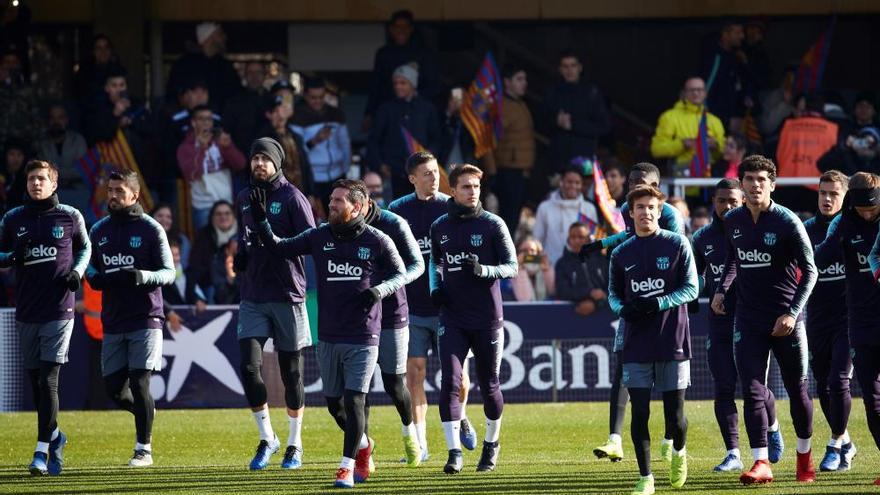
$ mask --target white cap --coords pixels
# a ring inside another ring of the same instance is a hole
[[[204,22],[197,25],[196,30],[196,34],[197,40],[199,44],[203,44],[214,32],[220,29],[220,25],[216,23],[212,22]]]

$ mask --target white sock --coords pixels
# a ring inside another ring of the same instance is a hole
[[[800,454],[804,454],[810,452],[811,448],[811,438],[804,439],[798,438],[796,440],[796,451]]]
[[[296,417],[288,416],[289,422],[289,435],[287,443],[288,446],[295,446],[301,449],[302,448],[301,435],[302,421],[302,417]]]
[[[768,426],[768,431],[771,432],[775,432],[779,430],[779,426],[778,419]]]
[[[274,431],[273,431],[269,415],[269,409],[267,405],[264,409],[252,413],[259,431],[260,439],[271,443],[275,437]]]
[[[60,431],[58,427],[56,425],[56,427],[52,433],[50,439],[50,441],[55,441],[58,437],[60,433]]]
[[[830,447],[839,449],[843,446],[842,436],[836,439],[832,436],[829,441],[827,445]]]
[[[491,443],[497,442],[499,438],[502,418],[500,416],[497,420],[493,420],[487,419],[486,424],[485,441]]]
[[[423,452],[427,452],[428,446],[426,435],[426,422],[420,423],[414,423],[417,432],[418,440]]]
[[[679,451],[678,451],[673,448],[672,452],[674,453],[672,454],[678,457],[682,457],[686,456],[686,446],[683,446],[681,450]]]
[[[47,442],[39,442],[38,440],[35,450],[35,452],[41,452],[45,454],[48,454],[49,447],[49,443]]]
[[[620,434],[611,434],[609,437],[609,442],[613,443],[618,446],[621,446],[622,442],[622,438]]]
[[[841,441],[842,445],[845,445],[851,443],[851,439],[848,430],[846,430],[839,438]]]
[[[152,448],[151,447],[151,443],[141,444],[143,443],[136,442],[135,446],[135,450],[145,450],[149,452],[151,452]]]
[[[355,465],[355,460],[351,458],[345,457],[343,456],[340,463],[339,467],[348,469],[353,470]]]
[[[761,460],[765,460],[765,461],[769,459],[768,448],[764,447],[762,448],[752,448],[752,454],[755,461]]]
[[[653,473],[650,474],[646,476],[640,476],[640,478],[646,480],[650,480],[652,483],[654,480]]]
[[[418,443],[418,434],[416,430],[415,424],[411,422],[410,424],[402,426],[402,435],[405,437],[415,437]]]
[[[442,424],[448,450],[461,450],[461,444],[459,432],[460,430],[460,421],[456,420],[457,421],[451,421],[443,422]]]
[[[661,439],[661,445],[671,445],[673,444],[673,440],[672,439],[668,439],[665,438]]]
[[[728,455],[733,455],[737,458],[741,458],[741,454],[739,449],[737,448],[732,449],[728,450]]]
[[[359,449],[363,449],[369,447],[369,440],[366,434],[363,434],[359,445]]]

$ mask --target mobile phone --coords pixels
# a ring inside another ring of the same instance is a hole
[[[524,256],[523,263],[538,263],[540,258],[536,255],[534,255],[529,254]]]

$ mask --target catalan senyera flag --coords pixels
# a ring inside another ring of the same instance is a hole
[[[420,142],[416,140],[405,126],[401,125],[401,129],[403,140],[407,147],[408,153],[411,155],[417,152],[429,151]],[[439,190],[445,194],[451,194],[451,189],[446,171],[442,164],[438,163],[439,167],[440,183]]]
[[[799,66],[795,75],[794,86],[795,93],[812,92],[821,89],[822,81],[830,49],[830,45],[836,21],[836,16],[832,16],[827,27],[822,33],[817,40],[807,51],[803,56]]]
[[[704,106],[698,126],[698,132],[695,141],[695,150],[690,165],[690,177],[695,178],[709,177],[711,170],[711,158],[709,150],[707,122],[707,113]]]
[[[762,146],[762,137],[752,112],[752,108],[748,108],[743,121],[743,132],[746,138],[747,142],[757,147]]]
[[[608,225],[608,229],[614,234],[624,231],[626,227],[624,220],[620,212],[611,195],[600,164],[597,161],[593,163],[594,197],[595,203],[602,217]]]
[[[84,212],[84,217],[87,223],[92,223],[103,216],[106,211],[106,181],[109,174],[113,169],[131,170],[137,173],[141,187],[139,201],[146,211],[153,209],[153,200],[126,138],[121,130],[117,130],[116,134],[112,140],[99,142],[84,155],[77,160],[77,166],[84,180],[90,191],[90,199],[88,209]]]
[[[461,111],[461,117],[464,124],[475,141],[475,156],[479,158],[494,150],[501,135],[502,129],[501,117],[502,113],[503,87],[502,79],[494,58],[491,52],[487,52],[473,82],[468,88],[464,96]]]

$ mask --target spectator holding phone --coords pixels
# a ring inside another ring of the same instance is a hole
[[[514,295],[517,301],[523,302],[540,301],[550,298],[555,292],[555,276],[554,269],[548,258],[544,253],[541,243],[532,237],[525,237],[519,244],[517,248],[517,258],[519,269],[517,275],[512,282]]]
[[[217,201],[231,202],[233,193],[231,172],[245,169],[245,157],[235,146],[229,134],[214,126],[213,111],[206,105],[201,105],[191,110],[191,122],[190,129],[177,151],[177,161],[183,178],[189,182],[193,216],[193,225],[197,230],[208,223],[210,210]]]

